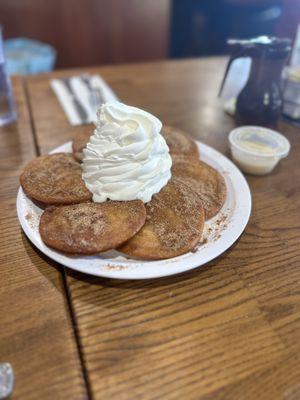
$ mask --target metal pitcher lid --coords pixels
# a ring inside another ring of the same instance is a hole
[[[260,54],[270,55],[270,57],[279,58],[284,57],[288,54],[291,49],[291,40],[288,38],[283,38],[268,36],[258,36],[258,37],[247,39],[228,39],[227,44],[233,47],[240,49],[242,48],[247,51],[248,49],[251,53],[251,55],[262,55]]]

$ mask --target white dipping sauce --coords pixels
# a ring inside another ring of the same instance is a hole
[[[273,130],[257,126],[245,126],[234,129],[229,136],[229,140],[232,156],[236,163],[244,172],[257,175],[263,175],[271,172],[280,160],[288,155],[290,148],[290,143],[283,135]]]

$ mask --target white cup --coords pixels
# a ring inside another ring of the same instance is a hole
[[[256,126],[242,126],[231,131],[229,135],[229,141],[232,157],[235,162],[244,172],[256,175],[262,175],[270,173],[275,167],[280,160],[288,155],[290,148],[290,143],[285,137],[278,132],[267,128]]]

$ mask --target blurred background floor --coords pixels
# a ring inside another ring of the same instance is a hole
[[[33,0],[0,0],[0,23],[4,29],[4,38],[26,37],[38,40],[53,46],[57,52],[56,68],[64,68],[162,59],[224,54],[226,50],[226,38],[231,37],[247,38],[264,34],[283,36],[294,38],[300,19],[300,0],[294,0],[92,0],[53,0],[49,1]]]

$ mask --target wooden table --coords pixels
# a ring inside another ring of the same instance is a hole
[[[279,128],[292,143],[291,153],[271,175],[263,177],[246,177],[253,195],[253,209],[251,219],[242,237],[225,254],[201,268],[174,277],[144,281],[118,281],[95,278],[68,270],[45,257],[31,245],[22,232],[16,217],[15,203],[19,172],[27,161],[70,139],[84,127],[71,127],[49,86],[49,77],[70,75],[73,71],[60,71],[55,73],[13,80],[19,115],[18,123],[1,129],[1,210],[0,361],[11,361],[17,376],[13,399],[214,399],[273,399],[297,400],[300,396],[300,130],[281,122]],[[167,123],[188,130],[193,136],[227,154],[227,136],[234,123],[232,119],[224,114],[217,99],[217,93],[226,61],[221,58],[204,59],[95,68],[86,71],[100,73],[125,103],[147,109]]]

